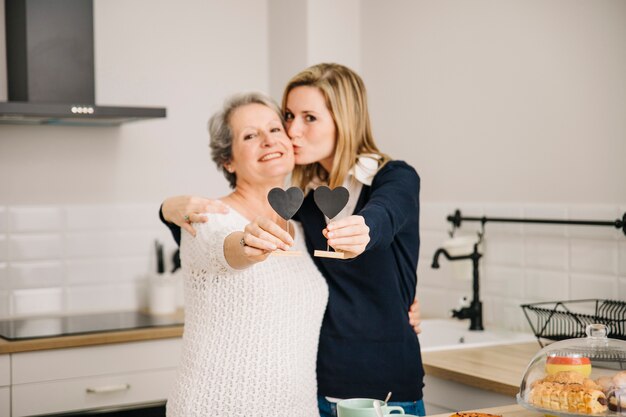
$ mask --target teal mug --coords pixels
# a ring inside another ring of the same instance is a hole
[[[405,414],[401,406],[389,406],[379,400],[360,398],[355,398],[353,399],[348,399],[342,400],[337,403],[337,407],[338,417],[376,417],[376,413],[374,407],[374,401],[380,401],[382,413],[386,415],[393,414],[391,415]],[[395,412],[398,413],[391,414]]]

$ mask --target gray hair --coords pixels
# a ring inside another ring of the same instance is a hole
[[[240,107],[254,103],[263,105],[275,111],[284,125],[283,114],[279,107],[273,99],[263,93],[255,92],[247,92],[233,95],[226,99],[221,109],[212,115],[208,123],[208,127],[210,138],[211,157],[216,164],[218,169],[221,169],[231,188],[235,189],[236,181],[236,174],[228,172],[224,165],[232,161],[232,155],[233,133],[230,124],[230,118],[233,112]]]

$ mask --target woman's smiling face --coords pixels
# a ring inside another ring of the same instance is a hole
[[[233,112],[229,121],[233,136],[232,151],[232,159],[229,164],[236,174],[238,184],[242,181],[253,184],[262,183],[278,177],[282,179],[292,171],[294,166],[294,157],[292,144],[286,133],[279,115],[273,110],[262,104],[253,103],[240,107]]]
[[[331,113],[327,107],[322,93],[317,87],[307,86],[300,86],[293,89],[288,93],[285,112],[285,117],[287,132],[292,141],[294,150],[296,164],[303,165],[318,162],[330,173],[334,157],[336,141],[336,129],[334,120]]]

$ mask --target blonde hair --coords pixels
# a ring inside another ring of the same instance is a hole
[[[366,88],[360,76],[350,69],[342,65],[331,63],[322,63],[310,67],[300,72],[290,80],[285,89],[282,101],[282,110],[286,110],[287,98],[290,91],[299,86],[308,86],[318,88],[325,98],[326,106],[332,115],[336,129],[335,155],[331,172],[327,172],[318,162],[307,165],[296,165],[292,175],[292,183],[304,189],[313,179],[317,178],[328,183],[330,189],[342,185],[349,171],[357,162],[358,156],[362,154],[373,154],[379,156],[379,169],[391,159],[388,155],[381,153],[376,145],[372,134],[366,95]]]

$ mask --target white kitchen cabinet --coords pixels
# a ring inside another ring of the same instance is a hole
[[[124,406],[157,402],[166,399],[175,374],[175,368],[163,370],[118,374],[108,376],[88,377],[38,383],[32,383],[15,385],[12,392],[13,406],[12,417],[18,417],[72,411]]]
[[[6,386],[10,385],[11,381],[10,372],[10,356],[7,354],[2,354],[0,357],[0,387]]]
[[[7,353],[3,355],[0,355],[0,417],[10,417],[10,387],[9,389],[11,373],[10,372],[10,357]]]
[[[17,353],[12,355],[12,387],[11,391],[12,417],[18,417],[157,402],[166,400],[170,386],[173,381],[180,354],[181,338],[156,340],[96,346]]]
[[[424,402],[427,415],[450,413],[465,410],[471,410],[515,404],[516,400],[513,396],[509,396],[486,390],[432,376],[426,375],[424,381],[425,385],[424,390]]]
[[[8,387],[0,387],[0,417],[10,417],[10,388]]]

